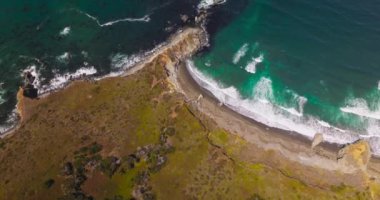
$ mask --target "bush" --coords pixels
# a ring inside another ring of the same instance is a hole
[[[103,146],[95,142],[89,147],[89,151],[91,154],[95,154],[101,151],[103,147],[101,147]]]
[[[54,185],[55,181],[52,179],[47,179],[49,180],[45,181],[44,186],[48,189],[49,189]]]

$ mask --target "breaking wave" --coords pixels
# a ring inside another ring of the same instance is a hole
[[[262,61],[263,63],[264,58],[263,54],[260,54],[259,56],[255,58],[255,57],[252,58],[250,62],[249,62],[245,68],[246,71],[250,73],[254,73],[252,74],[256,73],[256,68],[257,64],[261,63]]]
[[[248,43],[245,43],[235,54],[233,57],[233,63],[236,64],[240,61],[240,59],[244,57],[249,49]]]
[[[4,123],[0,125],[0,138],[2,138],[6,136],[8,131],[9,131],[15,127],[18,120],[19,120],[19,116],[17,112],[16,108],[15,108],[8,117],[8,118]]]
[[[274,101],[275,97],[271,79],[267,77],[261,77],[259,81],[255,84],[252,90],[253,94],[251,98],[243,98],[235,87],[225,87],[220,83],[205,75],[197,69],[192,61],[187,61],[187,68],[190,74],[197,83],[206,90],[213,94],[222,104],[239,113],[254,120],[269,126],[293,132],[296,132],[312,139],[316,133],[322,133],[326,141],[339,144],[345,144],[353,142],[364,137],[349,130],[345,130],[335,127],[324,121],[303,113],[304,106],[307,102],[307,98],[298,95],[293,92],[292,91],[293,99],[296,103],[296,106],[292,107],[276,105]],[[372,146],[374,150],[376,147]]]
[[[380,120],[380,111],[379,109],[375,110],[371,110],[366,100],[362,98],[358,98],[349,100],[348,101],[346,106],[341,108],[340,110],[344,112],[354,114],[358,116],[370,118]]]
[[[85,67],[80,68],[76,71],[73,73],[58,74],[52,79],[50,81],[48,85],[45,85],[40,88],[39,93],[46,93],[55,90],[59,89],[67,85],[70,81],[74,80],[79,79],[93,75],[97,73],[97,70],[92,66],[88,66],[88,63],[84,63]]]

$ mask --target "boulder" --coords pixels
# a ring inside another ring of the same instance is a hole
[[[355,143],[347,145],[341,149],[340,150],[338,154],[338,162],[345,165],[354,167],[360,169],[364,171],[367,169],[367,164],[368,164],[371,157],[371,151],[370,146],[368,142],[364,140],[359,140],[355,142]]]
[[[312,143],[312,144],[311,148],[313,149],[321,143],[323,142],[324,138],[323,139],[323,134],[319,133],[316,133],[314,136]]]
[[[188,21],[189,17],[186,15],[180,15],[181,20],[185,23]]]
[[[63,171],[64,173],[64,175],[68,176],[73,175],[74,171],[74,170],[73,166],[71,162],[66,162],[68,163],[65,163]]]
[[[38,97],[38,89],[37,89],[31,84],[27,84],[27,85],[23,87],[23,96],[34,99]]]

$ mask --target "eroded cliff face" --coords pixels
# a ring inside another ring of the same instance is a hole
[[[361,140],[360,140],[356,142],[343,148],[339,151],[338,160],[340,162],[345,165],[352,166],[362,170],[365,171],[367,170],[367,166],[371,157],[371,153],[370,146],[367,141]]]

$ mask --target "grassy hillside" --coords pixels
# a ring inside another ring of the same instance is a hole
[[[185,102],[181,95],[171,90],[166,80],[166,74],[162,62],[154,62],[137,73],[127,77],[111,78],[95,82],[77,82],[66,89],[39,100],[24,99],[21,103],[25,114],[21,127],[10,137],[0,141],[0,199],[6,200],[21,199],[108,199],[112,200],[133,199],[287,199],[367,199],[371,197],[370,190],[359,191],[342,185],[325,189],[310,186],[262,163],[254,163],[244,159],[239,153],[245,149],[245,141],[220,129],[210,120],[203,116]]]

